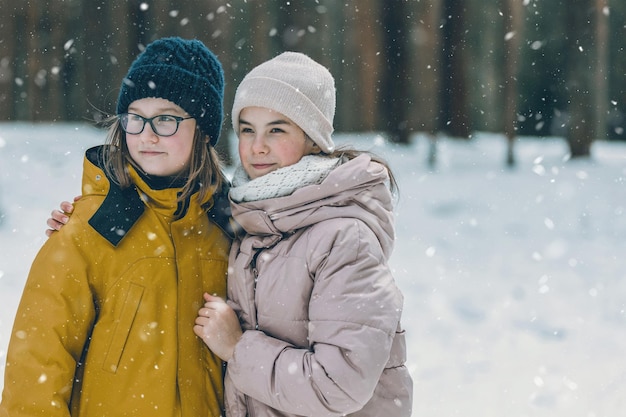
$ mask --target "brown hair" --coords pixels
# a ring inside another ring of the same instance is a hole
[[[210,138],[196,127],[193,140],[193,146],[190,163],[187,172],[183,172],[179,176],[186,178],[185,185],[178,197],[178,201],[186,201],[194,192],[198,191],[198,199],[201,203],[211,194],[220,189],[227,181],[222,169],[223,164],[216,150],[209,143]],[[127,146],[125,133],[122,128],[118,116],[112,116],[101,124],[109,127],[106,142],[110,146],[106,146],[103,155],[104,169],[108,177],[116,183],[123,189],[132,185],[132,180],[126,168],[128,164],[138,167],[131,157]]]
[[[318,154],[321,156],[326,156],[330,158],[340,158],[344,157],[351,160],[362,154],[368,154],[372,160],[384,166],[387,171],[389,178],[389,189],[392,194],[399,195],[399,189],[398,184],[389,164],[381,157],[371,152],[356,149],[346,145],[335,148],[333,152],[329,153],[321,152]],[[305,132],[305,138],[312,143],[316,143],[308,136]]]

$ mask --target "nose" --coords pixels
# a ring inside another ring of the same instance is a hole
[[[259,133],[260,134],[256,134],[252,142],[252,151],[257,154],[262,154],[267,153],[268,149],[266,140],[263,134]]]
[[[156,143],[159,139],[159,137],[154,131],[151,124],[146,122],[143,130],[140,134],[141,136],[141,140],[143,141]]]

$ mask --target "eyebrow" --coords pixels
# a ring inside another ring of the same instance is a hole
[[[266,126],[283,125],[293,125],[293,123],[291,123],[287,120],[283,119],[277,119],[266,124]],[[247,121],[244,119],[240,118],[239,120],[239,124],[253,125],[252,124],[252,123]]]
[[[165,108],[160,108],[156,109],[156,114],[158,115],[174,113],[180,113],[180,110],[174,107],[163,107]],[[136,107],[130,106],[129,106],[128,110],[131,111],[135,112],[139,112],[142,110]],[[183,109],[182,113],[186,113]]]

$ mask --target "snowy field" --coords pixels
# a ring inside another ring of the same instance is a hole
[[[569,161],[563,139],[523,139],[517,142],[518,167],[512,171],[504,169],[504,138],[483,133],[467,144],[441,138],[439,145],[439,165],[433,170],[426,165],[427,141],[418,136],[410,147],[394,147],[371,135],[338,135],[337,142],[349,142],[383,155],[395,170],[401,189],[397,213],[397,241],[392,263],[397,280],[405,295],[404,324],[408,331],[409,366],[415,382],[414,416],[436,417],[620,417],[626,412],[626,157],[626,144],[596,142],[591,161]],[[45,220],[60,201],[79,194],[83,149],[103,141],[103,133],[85,125],[0,123],[0,374],[4,370],[6,349],[15,312],[30,263],[45,240]]]

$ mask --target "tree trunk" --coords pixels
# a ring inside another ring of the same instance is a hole
[[[441,110],[440,129],[457,138],[469,138],[471,134],[467,84],[466,80],[468,65],[465,37],[465,19],[466,11],[462,0],[444,0],[444,16],[445,22],[443,28],[442,69],[442,90],[443,97],[441,102],[442,106]]]
[[[26,13],[25,16],[25,42],[21,45],[25,46],[25,53],[26,71],[24,76],[28,119],[33,121],[40,120],[38,116],[39,112],[37,106],[41,104],[41,98],[39,94],[39,90],[36,84],[36,78],[41,58],[38,46],[39,38],[39,30],[38,26],[40,18],[40,13],[41,5],[35,1],[25,2]]]
[[[596,137],[598,139],[607,139],[608,101],[608,85],[609,69],[608,46],[609,43],[608,0],[595,0],[595,13],[597,21],[596,28],[596,41],[595,45],[596,55],[596,65],[594,85],[595,100]]]
[[[409,92],[412,105],[408,129],[425,133],[428,141],[427,163],[431,168],[437,165],[437,135],[441,104],[440,88],[441,82],[441,36],[442,0],[432,0],[428,2],[409,2],[407,6],[412,17],[408,30],[412,35],[409,50],[409,77],[410,83]]]
[[[353,119],[351,125],[362,131],[375,131],[378,126],[378,119],[382,110],[380,106],[380,88],[382,67],[378,54],[383,48],[383,34],[379,31],[372,30],[377,26],[377,21],[380,17],[380,9],[378,0],[360,1],[358,9],[352,12],[354,17],[350,26],[352,30],[347,31],[351,42],[346,43],[345,57],[351,55],[350,66],[343,80],[351,80],[351,91],[338,97],[344,104],[342,108],[348,109]],[[360,103],[360,106],[351,106],[347,103]]]
[[[523,14],[522,3],[518,0],[502,0],[502,10],[504,18],[504,39],[505,43],[504,48],[504,110],[503,114],[504,122],[504,132],[507,139],[507,143],[506,166],[513,167],[516,163],[514,152],[514,144],[517,133],[518,103],[518,73],[520,54],[520,45],[522,37],[523,21]]]
[[[566,137],[572,158],[589,157],[595,133],[595,116],[593,94],[595,88],[593,84],[596,68],[593,62],[595,58],[593,51],[596,26],[595,0],[571,0],[571,4],[566,7],[567,27],[567,43],[566,88],[568,99],[570,119]]]
[[[4,17],[3,22],[0,26],[0,39],[6,40],[0,43],[0,115],[3,115],[5,120],[12,120],[16,118],[15,99],[15,72],[16,50],[17,42],[8,42],[9,38],[17,41],[15,22],[16,24],[15,3],[13,0],[0,0],[0,10],[3,10]]]
[[[384,59],[383,86],[381,98],[382,112],[384,119],[382,123],[393,142],[405,144],[409,142],[409,136],[408,121],[411,104],[407,94],[409,90],[409,75],[408,66],[409,60],[408,43],[407,39],[409,30],[410,16],[407,16],[407,6],[405,0],[384,1],[381,20],[384,30],[384,50],[386,55]]]

